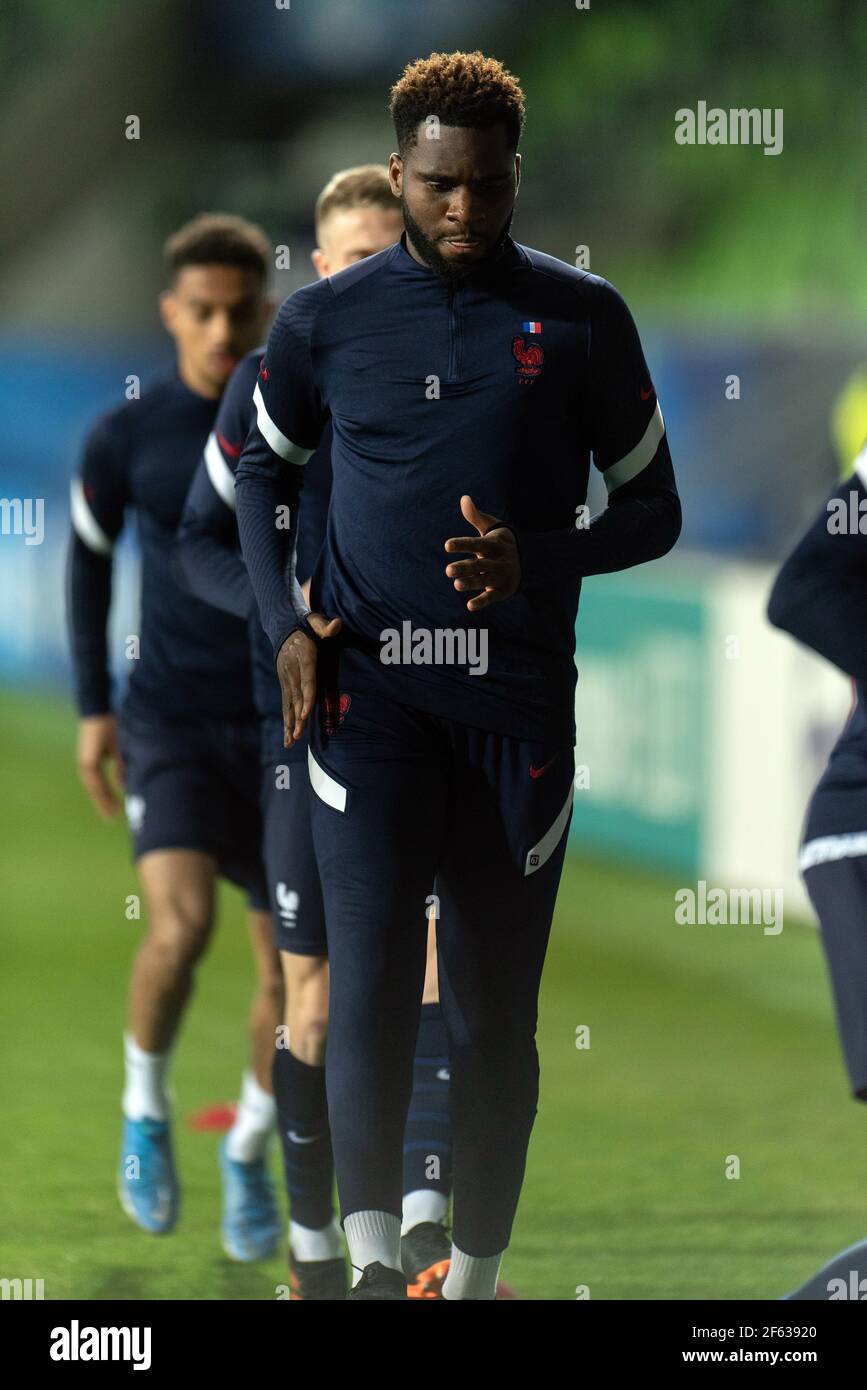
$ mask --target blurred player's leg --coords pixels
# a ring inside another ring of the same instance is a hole
[[[274,996],[277,985],[273,944],[268,942],[268,901],[262,864],[258,774],[259,730],[251,721],[201,721],[194,726],[127,718],[121,724],[127,810],[147,907],[148,931],[133,971],[127,1049],[129,1074],[127,1121],[145,1126],[140,1136],[124,1137],[124,1155],[141,1152],[143,1173],[157,1172],[158,1181],[121,1179],[124,1208],[148,1231],[170,1230],[177,1216],[177,1180],[171,1156],[170,1113],[165,1091],[169,1054],[193,986],[195,968],[206,947],[213,924],[215,880],[219,872],[246,889],[256,924],[253,937],[257,972],[257,1029],[275,1028]],[[232,1136],[232,1151],[250,1158],[231,1157],[224,1142],[219,1152],[223,1182],[222,1244],[230,1257],[248,1261],[270,1253],[279,1242],[279,1220],[273,1188],[259,1146],[274,1115],[273,1101],[256,1078],[254,1060],[242,1100],[239,1131]],[[260,1036],[253,1048],[261,1074],[268,1036]],[[160,1094],[150,1082],[163,1083]]]
[[[236,1162],[250,1162],[264,1156],[276,1119],[271,1072],[274,1038],[283,1015],[284,991],[279,955],[274,945],[273,921],[268,911],[250,910],[247,919],[255,970],[256,984],[248,1019],[251,1063],[244,1076],[235,1122],[226,1138],[226,1152]]]
[[[275,1033],[283,1013],[283,984],[278,953],[273,944],[273,923],[268,911],[251,910],[247,917],[256,973],[256,987],[249,1017],[251,1067],[244,1075],[235,1121],[220,1148],[220,1165],[223,1178],[222,1238],[224,1251],[233,1259],[243,1261],[256,1260],[274,1252],[279,1241],[280,1225],[273,1185],[267,1165],[267,1150],[277,1117],[272,1086],[271,1063]]]
[[[263,848],[271,907],[273,940],[279,952],[285,988],[284,1025],[275,1048],[272,1034],[270,1056],[290,1217],[289,1257],[292,1298],[305,1301],[343,1299],[347,1290],[343,1238],[335,1220],[333,1200],[334,1174],[325,1085],[325,1049],[328,1021],[328,969],[324,911],[310,827],[310,789],[305,762],[290,758],[290,778],[275,778],[273,761],[262,764]]]
[[[147,928],[134,962],[130,988],[129,1032],[143,1051],[162,1056],[169,1051],[193,987],[195,966],[208,945],[214,919],[214,888],[217,869],[214,858],[198,851],[181,849],[147,852],[138,861],[138,869],[145,900]],[[133,1077],[131,1095],[138,1097],[138,1077]]]
[[[256,976],[256,987],[248,1017],[248,1026],[251,1056],[251,1072],[259,1086],[273,1099],[271,1075],[274,1039],[284,1011],[284,984],[279,953],[274,944],[274,927],[271,913],[267,910],[251,910],[246,914]]]
[[[223,1183],[222,1244],[229,1257],[241,1261],[252,1261],[273,1254],[279,1246],[281,1223],[276,1196],[266,1161],[267,1144],[276,1119],[270,1067],[273,1042],[283,1009],[283,986],[279,958],[273,942],[273,926],[262,854],[262,825],[259,770],[260,730],[255,724],[245,722],[219,728],[212,740],[212,760],[220,769],[220,779],[207,789],[221,811],[213,832],[216,842],[225,847],[220,861],[225,874],[247,890],[249,931],[256,975],[256,987],[249,1019],[251,1062],[245,1077],[235,1125],[220,1147],[219,1160]]]
[[[147,911],[147,930],[135,959],[130,986],[128,1030],[126,1040],[126,1074],[123,1101],[124,1126],[118,1191],[125,1210],[142,1228],[156,1235],[170,1231],[178,1218],[179,1190],[171,1142],[171,1107],[168,1078],[171,1049],[193,985],[194,970],[207,945],[213,923],[216,864],[211,856],[192,850],[163,850],[144,854],[137,863]]]
[[[278,1048],[274,1056],[274,1075],[286,1184],[290,1207],[289,1252],[292,1298],[301,1300],[344,1299],[347,1287],[343,1237],[334,1215],[334,1174],[325,1080],[325,1051],[328,1011],[328,962],[324,956],[307,956],[283,951],[282,956],[287,997],[286,1019],[289,1047]]]

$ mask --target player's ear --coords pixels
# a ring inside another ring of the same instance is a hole
[[[177,298],[172,289],[162,291],[159,297],[159,309],[162,322],[168,333],[172,336],[176,336],[176,331],[178,308]]]
[[[388,174],[391,191],[395,196],[400,197],[402,189],[403,173],[403,161],[400,155],[393,151],[389,156],[388,169]]]
[[[311,259],[315,270],[319,278],[326,278],[329,274],[329,264],[327,256],[321,248],[317,247],[311,254]]]

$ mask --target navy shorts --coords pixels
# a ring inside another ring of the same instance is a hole
[[[156,850],[187,849],[204,852],[217,860],[220,874],[246,891],[251,909],[268,911],[269,902],[262,859],[262,823],[259,799],[260,740],[259,721],[228,721],[200,720],[194,725],[153,722],[122,715],[119,721],[119,745],[125,768],[124,797],[134,859]]]
[[[282,749],[271,740],[268,759],[263,758],[261,777],[261,802],[264,825],[263,847],[270,906],[275,928],[275,944],[280,951],[309,956],[325,956],[327,951],[323,902],[310,822],[310,786],[307,763],[307,735],[290,750]],[[275,730],[282,742],[281,725]],[[263,753],[269,740],[263,739]]]
[[[527,741],[479,729],[402,705],[372,690],[367,680],[354,682],[359,656],[346,652],[340,658],[339,686],[322,690],[310,724],[310,780],[318,801],[340,815],[325,819],[341,848],[322,842],[319,856],[333,862],[350,848],[363,859],[371,839],[383,838],[385,858],[397,862],[424,838],[430,862],[440,877],[457,880],[463,895],[467,880],[487,873],[485,892],[517,926],[530,903],[548,900],[538,883],[549,884],[548,861],[555,861],[558,880],[574,792],[574,751],[571,744]]]

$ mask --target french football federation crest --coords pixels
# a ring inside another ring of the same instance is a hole
[[[289,889],[285,883],[281,881],[276,885],[275,896],[283,926],[289,929],[293,929],[297,927],[298,912],[300,904],[300,894],[295,890]]]
[[[125,798],[125,808],[129,826],[133,833],[138,833],[143,828],[145,815],[145,799],[138,795],[129,794]]]
[[[543,366],[544,356],[543,348],[539,343],[533,342],[528,343],[522,335],[514,335],[512,342],[512,353],[517,363],[516,374],[521,385],[530,383],[540,375]]]

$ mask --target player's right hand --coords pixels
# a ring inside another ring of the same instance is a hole
[[[307,633],[299,629],[292,633],[281,646],[277,659],[277,672],[281,688],[285,747],[289,748],[301,738],[315,702],[317,658],[316,644]],[[342,622],[339,618],[327,619],[323,613],[311,612],[308,616],[308,621],[318,637],[323,640],[336,636],[341,630]]]
[[[116,719],[111,713],[81,718],[79,724],[77,746],[77,768],[79,780],[99,813],[106,820],[114,818],[120,809],[120,799],[108,774],[107,765],[111,768],[118,787],[123,787],[124,770],[118,743]]]

